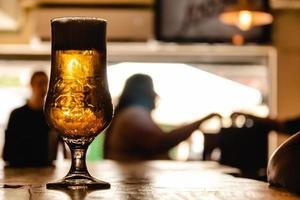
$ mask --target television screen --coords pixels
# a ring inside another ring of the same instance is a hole
[[[241,35],[246,43],[266,43],[270,42],[270,37],[271,25],[254,27],[247,31],[241,31],[238,27],[224,24],[219,20],[219,14],[224,11],[224,9],[237,3],[239,0],[156,0],[156,38],[159,40],[173,42],[196,42],[219,43],[231,43],[234,35]],[[269,10],[267,0],[249,0],[257,9],[264,10]]]

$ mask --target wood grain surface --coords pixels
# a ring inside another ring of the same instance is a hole
[[[229,167],[221,166],[214,162],[189,162],[159,161],[139,162],[123,163],[111,161],[89,162],[88,167],[92,175],[111,184],[111,188],[106,190],[86,191],[88,190],[71,190],[67,191],[46,189],[45,184],[52,181],[62,178],[67,172],[69,168],[70,162],[60,163],[56,168],[29,168],[25,169],[7,168],[3,168],[0,172],[0,199],[10,199],[15,200],[24,199],[59,200],[100,199],[127,200],[133,200],[137,199],[146,200],[150,199],[169,200],[187,200],[191,199],[220,200],[246,200],[250,199],[261,200],[275,200],[280,199],[289,200],[300,199],[300,197],[288,192],[283,189],[270,187],[267,183],[248,179],[238,178],[228,174],[238,174],[237,170]]]

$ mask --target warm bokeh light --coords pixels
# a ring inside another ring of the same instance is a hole
[[[260,26],[272,23],[273,19],[272,15],[266,12],[255,11],[249,10],[236,10],[238,11],[233,11],[225,12],[220,15],[220,19],[224,24],[237,26],[241,30],[245,31],[249,30],[252,26]]]
[[[240,11],[239,14],[237,26],[242,30],[244,31],[249,30],[252,24],[252,15],[250,11],[244,10],[242,11]]]
[[[203,133],[199,130],[195,131],[191,136],[191,150],[192,152],[190,153],[196,154],[198,157],[197,158],[201,157],[198,155],[201,154],[202,154],[204,146],[203,144],[204,142],[204,138]]]
[[[185,161],[188,159],[190,152],[190,146],[188,142],[187,141],[183,141],[185,142],[182,142],[178,145],[176,155],[176,160]]]
[[[245,38],[240,34],[236,34],[232,36],[232,44],[237,45],[243,45],[245,42]]]
[[[12,17],[7,14],[0,9],[0,31],[16,31],[18,28],[19,24],[18,24],[17,20],[16,20]]]

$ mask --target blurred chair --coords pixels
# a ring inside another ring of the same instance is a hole
[[[268,158],[267,144],[267,135],[269,131],[263,127],[258,125],[256,125],[250,128],[245,127],[239,128],[234,127],[228,128],[223,128],[220,132],[220,142],[221,156],[220,163],[225,165],[229,165],[240,169],[243,177],[258,179],[262,180],[266,180],[266,170]]]
[[[218,149],[220,145],[219,142],[220,134],[218,133],[204,133],[204,143],[203,156],[203,160],[214,160],[213,155],[214,150]]]
[[[221,152],[220,161],[219,159],[220,164],[227,165],[241,169],[241,176],[261,180],[266,180],[266,170],[268,159],[268,134],[271,129],[268,124],[260,121],[249,121],[241,127],[237,127],[234,122],[231,127],[227,128],[221,128],[218,134],[204,134],[204,149],[203,156],[204,160],[209,160],[214,149],[219,148]]]

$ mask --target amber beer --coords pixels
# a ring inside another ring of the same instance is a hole
[[[106,33],[100,28],[107,25],[104,22],[96,19],[66,18],[61,18],[52,22],[52,52],[51,75],[48,95],[45,109],[48,120],[54,128],[58,130],[64,137],[71,138],[75,138],[84,136],[85,138],[94,137],[104,129],[111,120],[112,112],[111,99],[108,90],[106,75],[106,42],[105,37],[100,37],[96,34],[102,35]],[[102,38],[102,42],[98,40]],[[81,30],[85,30],[83,33]]]
[[[49,110],[49,116],[54,127],[66,136],[70,135],[77,136],[94,136],[102,130],[108,120],[105,118],[103,109],[104,109],[99,100],[99,94],[103,95],[101,85],[101,66],[99,62],[100,58],[100,54],[94,50],[60,50],[55,52],[55,63],[59,75],[54,84],[53,93],[53,103]]]

